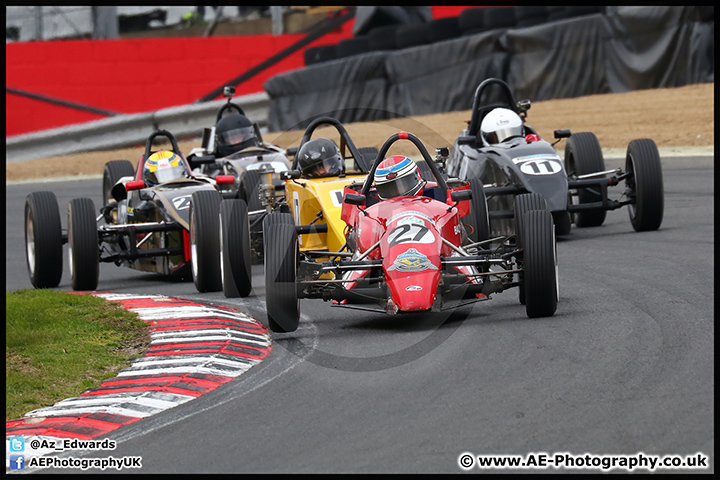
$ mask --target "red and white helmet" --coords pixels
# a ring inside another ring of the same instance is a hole
[[[402,156],[394,156],[384,159],[378,166],[374,175],[375,186],[381,199],[386,199],[401,196],[411,196],[420,194],[424,183],[419,170],[416,164],[412,159]]]

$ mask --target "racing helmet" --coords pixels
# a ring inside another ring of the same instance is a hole
[[[243,115],[237,114],[232,114],[225,116],[218,121],[215,128],[215,142],[216,156],[221,157],[225,157],[248,147],[257,146],[259,142],[256,136],[254,127],[248,118]]]
[[[171,151],[159,151],[154,153],[144,162],[142,178],[148,186],[153,186],[183,177],[189,176],[189,172],[183,159],[177,154]]]
[[[494,144],[502,142],[512,137],[518,136],[522,136],[523,130],[523,122],[520,116],[512,110],[504,108],[495,108],[484,117],[480,128],[481,134],[488,144]]]
[[[325,138],[317,138],[310,140],[303,144],[297,153],[298,163],[301,173],[304,178],[314,178],[343,175],[345,171],[345,164],[338,146],[333,140]]]
[[[378,165],[374,175],[375,186],[381,199],[387,199],[402,196],[411,196],[420,194],[424,184],[417,164],[410,158],[403,156],[393,156],[385,159]]]

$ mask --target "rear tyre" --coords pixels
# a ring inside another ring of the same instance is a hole
[[[525,289],[526,311],[528,317],[532,318],[552,316],[556,312],[558,297],[558,285],[556,247],[551,214],[547,211],[534,210],[526,212],[523,226],[524,264],[523,268]]]
[[[637,139],[630,142],[627,150],[625,171],[631,174],[626,181],[627,197],[635,199],[635,203],[627,205],[631,222],[635,231],[648,231],[657,230],[662,223],[664,211],[664,189],[660,157],[655,142],[650,139]]]
[[[26,199],[24,215],[25,221],[25,230],[26,262],[31,283],[34,288],[53,288],[58,286],[61,280],[63,264],[63,247],[62,230],[58,203],[54,193],[47,191],[29,193]]]
[[[222,281],[220,267],[220,246],[219,233],[220,226],[219,215],[220,205],[222,198],[216,190],[200,190],[192,194],[189,214],[192,276],[196,289],[200,292],[209,292],[222,290]]]
[[[248,209],[244,200],[238,199],[233,199],[220,202],[220,243],[222,288],[225,296],[229,298],[236,297],[247,297],[252,289],[252,281],[249,224]]]
[[[95,290],[98,284],[99,272],[99,245],[94,203],[91,199],[86,198],[72,199],[68,207],[68,227],[69,261],[73,290]]]
[[[298,258],[298,240],[294,225],[282,224],[277,224],[268,226],[265,247],[265,280],[268,327],[274,332],[291,332],[297,329],[300,315],[298,294],[296,285]]]
[[[516,238],[516,244],[517,248],[524,248],[523,243],[525,223],[525,218],[528,212],[538,210],[544,211],[547,210],[547,202],[543,195],[536,193],[530,193],[528,194],[522,194],[515,196],[514,203],[514,215]],[[526,304],[524,276],[523,271],[518,274],[519,283],[518,296],[520,304]]]
[[[103,201],[105,205],[116,200],[111,193],[113,187],[122,177],[129,176],[134,176],[135,170],[131,162],[126,160],[113,160],[106,163],[104,168],[102,190],[103,188]]]
[[[590,132],[582,132],[571,135],[567,142],[565,152],[565,166],[568,176],[577,176],[606,170],[601,147],[594,133]],[[575,225],[580,228],[598,226],[602,225],[606,217],[606,210],[583,211],[575,214]],[[602,196],[599,191],[584,188],[578,190],[578,202],[582,204],[598,202],[602,201]],[[568,203],[572,202],[573,198],[569,196]]]
[[[470,215],[462,218],[463,223],[470,224],[472,231],[469,236],[473,243],[485,240],[490,238],[490,228],[487,204],[487,200],[484,191],[483,184],[478,178],[474,178],[469,181],[472,193],[471,204],[471,210]]]

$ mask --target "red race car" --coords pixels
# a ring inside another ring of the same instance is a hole
[[[545,203],[531,194],[522,195],[516,204],[517,240],[507,237],[489,238],[487,206],[482,183],[444,177],[420,140],[411,133],[399,132],[390,137],[381,148],[365,181],[352,183],[345,187],[341,215],[346,224],[346,243],[336,252],[301,251],[298,247],[298,235],[294,226],[283,222],[266,222],[265,265],[266,301],[269,328],[277,332],[292,332],[299,326],[300,298],[314,298],[332,302],[333,306],[374,311],[391,315],[423,311],[438,312],[489,299],[491,294],[519,286],[519,297],[530,317],[552,316],[556,310],[558,295],[556,251],[552,217]],[[423,178],[413,160],[399,156],[384,158],[392,144],[401,139],[410,141],[417,147],[434,179]]]

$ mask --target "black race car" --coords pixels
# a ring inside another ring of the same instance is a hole
[[[218,232],[220,203],[224,197],[233,197],[235,177],[219,175],[214,178],[190,174],[190,166],[178,148],[176,140],[170,132],[158,129],[147,138],[145,151],[135,169],[129,160],[114,160],[106,163],[103,176],[103,198],[106,203],[98,212],[91,198],[76,198],[69,202],[67,231],[62,231],[57,199],[52,191],[34,192],[28,195],[25,207],[25,231],[27,264],[31,283],[36,288],[54,288],[60,283],[63,267],[62,245],[68,242],[70,270],[73,290],[95,290],[99,282],[99,262],[110,262],[129,268],[189,279],[192,275],[198,291],[216,291],[221,289],[220,261]],[[163,163],[173,165],[169,170],[183,173],[172,178],[162,178],[157,171],[153,185],[147,184],[147,174],[143,175],[145,166],[159,157]],[[152,151],[153,140],[165,136],[173,150]]]
[[[245,200],[249,214],[253,217],[265,214],[272,199],[284,195],[284,184],[280,177],[281,173],[290,170],[292,162],[291,158],[295,149],[286,150],[263,140],[258,125],[248,120],[242,107],[231,101],[235,88],[227,86],[223,89],[228,101],[220,107],[217,113],[215,125],[204,129],[201,146],[190,151],[187,158],[195,173],[214,178],[218,175],[232,175],[235,179],[233,198]],[[261,220],[251,224],[252,234],[250,246],[253,258],[259,262],[262,258],[263,250],[261,240]],[[223,128],[233,128],[236,135],[225,139],[223,135],[229,133]],[[239,121],[234,124],[233,116]],[[235,145],[226,144],[222,142],[231,142]]]
[[[488,204],[491,234],[496,237],[514,234],[513,204],[516,194],[533,193],[543,196],[553,216],[556,236],[570,234],[572,222],[578,227],[600,226],[604,221],[607,211],[627,206],[633,228],[637,231],[657,230],[662,223],[664,190],[660,157],[654,141],[650,139],[637,139],[629,142],[624,169],[606,170],[601,148],[595,135],[590,132],[572,133],[566,129],[553,131],[556,141],[552,144],[540,138],[536,131],[525,122],[530,105],[530,100],[516,101],[510,88],[503,80],[490,78],[483,81],[475,91],[470,122],[457,138],[446,160],[446,174],[463,179],[480,179],[483,184]],[[625,187],[617,200],[609,198],[610,188],[625,182]],[[563,138],[567,139],[564,160],[560,156],[553,146]]]

